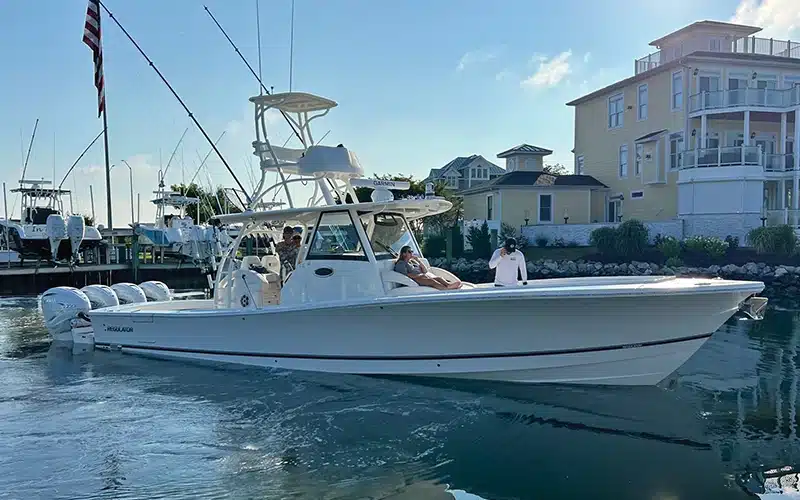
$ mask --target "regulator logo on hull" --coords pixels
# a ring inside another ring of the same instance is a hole
[[[133,328],[129,326],[123,326],[110,325],[106,326],[104,331],[107,332],[120,332],[129,333],[133,332]]]

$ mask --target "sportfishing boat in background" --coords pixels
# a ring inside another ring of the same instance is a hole
[[[253,143],[263,174],[252,196],[250,208],[275,189],[284,189],[289,208],[216,216],[220,224],[242,224],[240,234],[224,254],[215,278],[213,299],[147,302],[141,298],[124,304],[93,304],[81,290],[59,286],[44,293],[41,301],[45,322],[54,339],[91,343],[96,347],[143,355],[337,373],[445,377],[527,383],[561,383],[639,385],[656,385],[690,358],[728,319],[740,312],[754,319],[762,318],[767,299],[755,296],[765,288],[762,282],[656,276],[545,279],[498,288],[490,284],[463,283],[459,289],[439,290],[423,286],[393,269],[401,248],[408,245],[434,275],[453,282],[459,279],[446,270],[429,266],[408,223],[451,210],[451,202],[435,196],[429,184],[425,196],[396,199],[392,191],[409,189],[408,183],[367,179],[356,155],[346,147],[314,144],[309,124],[337,105],[334,101],[308,93],[288,92],[250,98],[255,107],[256,139]],[[305,228],[296,266],[282,278],[278,256],[235,258],[246,235],[287,225]],[[266,112],[272,108],[291,116],[304,146],[290,155],[279,155],[266,136]],[[288,186],[295,182],[313,183],[314,191],[306,206],[295,206]],[[355,187],[371,187],[371,202],[358,202]],[[266,175],[277,171],[280,182],[266,188]]]
[[[206,224],[198,225],[189,214],[189,207],[198,206],[202,202],[199,198],[186,196],[179,192],[166,190],[162,179],[159,184],[159,191],[154,191],[155,197],[151,202],[156,206],[155,223],[139,223],[133,224],[134,233],[138,236],[141,243],[154,246],[163,250],[164,254],[177,257],[208,266],[212,266],[222,256],[222,248],[232,241],[224,232],[220,232],[216,227]],[[179,209],[177,214],[167,214],[167,208],[172,207]]]
[[[54,261],[71,259],[72,263],[77,261],[79,252],[98,246],[102,240],[99,230],[93,226],[87,224],[83,216],[79,214],[69,214],[64,210],[63,196],[71,197],[71,191],[58,188],[45,187],[53,183],[47,180],[27,180],[23,179],[19,181],[19,187],[9,190],[20,195],[21,216],[19,220],[0,219],[0,249],[13,251],[23,258],[45,259]]]

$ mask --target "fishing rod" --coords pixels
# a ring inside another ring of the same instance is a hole
[[[205,10],[225,37],[250,71],[253,76],[259,83],[264,93],[271,96],[271,92],[266,87],[259,76],[255,71],[223,28],[210,11],[207,6],[203,5]],[[304,144],[304,142],[291,120],[285,112],[281,110],[279,110],[297,138]]]
[[[181,98],[147,55],[131,35],[127,31],[105,5],[102,1],[97,1],[131,42],[145,59],[151,67],[158,75],[187,113],[191,119],[198,128],[231,175],[236,183],[242,189],[249,202],[249,195],[245,192],[244,188],[232,169],[216,146]]]
[[[39,119],[37,118],[35,122],[28,149],[24,159],[22,175],[20,181],[24,180],[32,148],[38,125]],[[20,193],[17,192],[12,206],[11,217],[13,217],[14,213]],[[22,182],[20,182],[20,187],[22,186]]]
[[[197,170],[191,179],[188,184],[185,185],[186,188],[192,184],[200,171],[205,164],[208,159],[210,155],[213,151],[210,150],[202,160]],[[219,142],[226,133],[224,130],[216,141]],[[198,156],[199,158],[199,153]]]
[[[34,127],[27,152],[24,162],[23,168],[22,175],[21,179],[25,179],[25,175],[27,168],[32,148],[38,125],[39,120],[37,117]]]
[[[91,142],[83,151],[74,162],[68,170],[62,180],[58,186],[57,190],[60,190],[63,184],[76,165],[103,134],[107,130],[104,128]]]
[[[159,185],[161,186],[163,185],[163,181],[174,157],[183,140],[189,129],[187,126],[185,130],[180,138],[173,151],[163,172],[159,172],[160,174]]]

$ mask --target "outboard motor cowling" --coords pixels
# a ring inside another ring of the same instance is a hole
[[[58,255],[58,251],[61,241],[67,238],[67,231],[65,219],[59,214],[53,213],[48,215],[46,221],[46,232],[50,244],[52,260],[56,260]]]
[[[48,290],[41,296],[41,307],[46,328],[54,340],[67,341],[72,341],[72,321],[79,319],[81,315],[85,316],[92,308],[89,298],[81,291],[74,287],[60,286]]]
[[[143,290],[135,284],[131,283],[118,283],[111,286],[112,289],[117,296],[120,304],[130,304],[147,302],[146,296]]]
[[[172,295],[167,285],[160,281],[148,281],[140,284],[139,286],[145,294],[147,301],[151,302],[154,301],[168,301],[172,300]]]
[[[104,285],[94,284],[83,287],[81,290],[87,297],[90,301],[92,310],[108,307],[118,306],[120,304],[117,295],[111,287]]]
[[[85,236],[85,221],[82,215],[70,215],[67,221],[67,234],[70,242],[72,255],[75,260],[79,254],[80,246]]]

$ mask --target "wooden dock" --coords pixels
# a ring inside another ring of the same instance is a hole
[[[139,283],[150,280],[164,281],[171,289],[188,289],[203,290],[208,288],[208,280],[200,267],[191,263],[168,259],[159,254],[158,249],[139,245],[130,228],[124,229],[103,230],[104,244],[82,256],[82,263],[72,266],[42,261],[25,261],[21,263],[0,263],[0,296],[14,296],[37,295],[55,286],[73,286],[78,288],[91,284],[100,284],[109,285],[122,282]],[[111,243],[112,234],[115,242]]]

